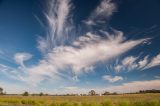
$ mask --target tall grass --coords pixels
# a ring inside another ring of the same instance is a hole
[[[118,95],[100,96],[87,96],[83,97],[79,96],[58,96],[40,96],[42,97],[36,96],[30,96],[26,97],[20,96],[1,96],[0,99],[0,106],[160,106],[160,94],[145,94],[141,95]]]

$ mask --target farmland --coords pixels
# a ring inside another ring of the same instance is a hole
[[[153,93],[150,93],[146,94],[131,94],[115,95],[97,96],[17,96],[10,96],[8,95],[0,96],[0,106],[160,106],[160,95],[159,93],[151,94]]]

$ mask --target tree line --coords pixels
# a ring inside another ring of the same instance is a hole
[[[141,90],[137,92],[133,93],[125,93],[128,94],[134,94],[149,93],[160,93],[160,90],[153,89],[151,90]],[[47,96],[50,94],[45,94],[42,92],[41,92],[38,94],[29,94],[29,92],[25,91],[25,92],[21,94],[24,96],[30,96],[28,95],[37,96]],[[97,96],[101,94],[96,93],[96,91],[95,90],[91,90],[87,93],[89,94],[80,94],[80,96],[96,96],[97,94]],[[111,93],[112,92],[105,91],[105,92],[100,95],[116,95],[119,93],[115,92]],[[78,96],[78,94],[65,94],[63,95],[52,95],[55,96]],[[0,95],[4,95],[7,93],[5,92],[4,92],[3,88],[0,87]],[[50,96],[52,96],[51,94]]]
[[[137,93],[160,93],[160,90],[153,89],[151,90],[141,90]]]

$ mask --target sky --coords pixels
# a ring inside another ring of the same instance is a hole
[[[86,93],[93,89],[98,93],[102,93],[105,91],[122,93],[131,92],[136,92],[140,90],[156,89],[160,89],[160,19],[160,0],[79,0],[4,0],[0,0],[0,86],[8,93],[22,93],[25,91],[32,93],[37,93],[42,92],[51,94],[82,93]]]

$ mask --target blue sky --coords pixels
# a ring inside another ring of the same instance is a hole
[[[28,90],[31,93],[37,93],[42,92],[54,94],[75,93],[86,93],[92,89],[99,93],[103,93],[104,91],[117,92],[134,92],[145,89],[160,89],[160,70],[159,72],[160,64],[160,20],[160,1],[158,0],[99,0],[74,0],[48,0],[44,1],[40,0],[0,0],[0,88],[2,86],[7,93],[21,93]]]

